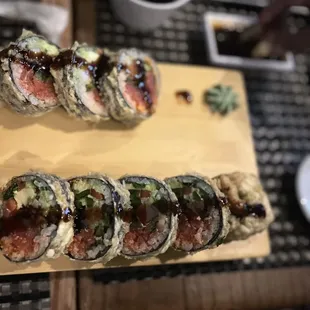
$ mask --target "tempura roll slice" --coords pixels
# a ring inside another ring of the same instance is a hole
[[[48,41],[43,37],[35,34],[29,31],[24,30],[22,34],[15,43],[11,43],[8,47],[0,52],[0,79],[1,77],[0,89],[1,95],[5,102],[15,111],[26,116],[39,116],[52,110],[57,107],[59,103],[54,86],[54,80],[50,73],[50,67],[55,57],[59,54],[59,50],[57,46]]]
[[[178,203],[176,197],[169,187],[164,182],[154,178],[145,176],[133,175],[131,176],[126,176],[120,179],[121,184],[130,192],[130,198],[132,209],[128,212],[123,214],[124,221],[130,222],[130,230],[126,234],[124,238],[123,246],[121,253],[125,258],[132,259],[145,259],[165,252],[175,239],[177,227],[177,219]]]
[[[73,215],[74,210],[73,195],[67,182],[55,176],[36,172],[30,172],[23,175],[15,177],[8,182],[2,190],[0,196],[0,247],[3,254],[7,259],[13,262],[28,262],[40,259],[58,257],[63,251],[73,234]]]
[[[230,231],[225,241],[227,242],[235,240],[242,240],[247,238],[266,229],[274,219],[274,217],[268,198],[262,187],[258,178],[253,174],[238,172],[220,175],[214,179],[218,187],[226,196],[228,200],[231,213],[230,220]]]
[[[102,73],[102,77],[100,80],[100,87],[102,95],[105,99],[109,113],[113,119],[123,122],[134,123],[149,118],[155,112],[157,107],[160,84],[159,72],[156,64],[154,60],[146,54],[136,49],[121,49],[107,67],[106,72]]]
[[[106,105],[100,96],[97,87],[97,72],[101,62],[106,63],[109,56],[107,51],[96,47],[89,46],[85,44],[80,45],[76,42],[71,49],[61,51],[51,68],[51,72],[54,77],[59,100],[68,113],[75,118],[81,119],[92,122],[97,122],[109,119]]]
[[[129,192],[118,183],[106,176],[97,174],[89,174],[91,175],[77,177],[70,179],[69,182],[75,198],[74,200],[76,213],[74,224],[74,235],[66,250],[66,255],[72,259],[77,260],[105,263],[120,253],[124,235],[129,230],[129,225],[123,222],[119,215],[130,208]]]
[[[206,249],[215,247],[221,244],[227,235],[229,228],[228,220],[229,216],[229,210],[227,206],[227,202],[224,196],[210,179],[194,175],[181,175],[164,180],[171,188],[176,195],[180,205],[181,212],[179,216],[179,221],[177,235],[173,247],[177,250],[193,253]]]

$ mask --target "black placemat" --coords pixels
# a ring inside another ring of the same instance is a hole
[[[310,58],[305,55],[296,55],[296,68],[294,72],[284,73],[273,71],[264,71],[244,70],[254,140],[261,179],[268,194],[274,210],[276,218],[270,229],[272,252],[268,257],[262,258],[223,262],[158,266],[154,267],[124,268],[98,271],[93,272],[94,279],[108,283],[112,281],[126,281],[130,279],[156,278],[164,276],[175,276],[181,274],[186,274],[251,269],[283,267],[310,264],[310,227],[302,215],[296,199],[294,185],[297,167],[305,155],[310,152],[310,106],[308,69],[310,64]],[[234,4],[221,1],[212,1],[194,0],[179,11],[161,27],[149,33],[139,33],[129,29],[121,24],[113,15],[108,1],[96,0],[96,44],[114,49],[125,47],[138,47],[148,52],[159,61],[208,65],[204,39],[203,14],[206,10],[256,16],[260,8],[253,5]],[[289,21],[296,26],[303,26],[307,21],[301,16],[292,16]]]

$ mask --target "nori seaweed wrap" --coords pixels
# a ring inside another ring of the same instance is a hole
[[[71,238],[73,234],[73,215],[74,210],[73,195],[70,190],[69,183],[53,175],[36,172],[30,172],[20,176],[14,177],[5,185],[0,194],[0,248],[4,256],[12,262],[23,262],[32,261],[42,258],[55,258],[60,255]]]
[[[154,60],[143,52],[136,49],[122,49],[110,60],[109,65],[105,66],[105,70],[101,72],[102,77],[99,80],[99,86],[110,115],[114,119],[123,122],[134,123],[149,118],[155,111],[157,106],[160,84],[159,72]]]
[[[125,186],[130,193],[130,198],[132,210],[123,213],[123,219],[130,223],[130,230],[126,234],[124,238],[123,247],[121,253],[125,258],[132,259],[145,259],[165,252],[175,239],[177,227],[177,221],[178,203],[176,197],[169,187],[164,182],[157,179],[145,176],[135,175],[129,175],[120,179],[121,184]]]
[[[67,50],[62,50],[51,67],[51,72],[55,80],[55,85],[59,100],[65,109],[71,116],[88,121],[97,122],[109,119],[109,117],[106,106],[103,99],[100,96],[97,87],[97,72],[101,62],[106,63],[109,58],[108,51],[84,44],[80,45],[76,41],[72,48]]]
[[[59,50],[57,46],[49,42],[43,37],[35,34],[29,31],[24,30],[22,34],[15,43],[12,43],[6,48],[0,52],[0,90],[2,99],[15,111],[26,116],[39,116],[56,108],[59,104],[54,85],[54,80],[50,73],[50,66],[55,58],[58,54]]]
[[[225,242],[229,242],[235,240],[242,240],[247,238],[266,229],[274,219],[274,217],[268,198],[261,185],[258,178],[255,175],[247,173],[235,172],[235,173],[219,175],[214,179],[218,187],[227,197],[231,214],[229,221],[230,223],[230,229]]]
[[[86,176],[75,177],[69,180],[70,185],[75,197],[74,203],[76,212],[74,224],[74,235],[66,250],[66,255],[75,260],[89,261],[93,262],[98,261],[105,263],[117,255],[121,251],[124,234],[129,230],[129,224],[123,222],[120,217],[120,213],[128,211],[130,207],[129,192],[117,182],[106,176],[97,174],[90,174]]]
[[[229,211],[226,200],[224,196],[209,178],[193,175],[181,175],[165,179],[165,181],[171,188],[176,195],[180,205],[181,212],[179,216],[178,230],[176,239],[173,245],[175,249],[184,251],[190,253],[194,253],[206,249],[215,247],[221,244],[227,235],[229,228],[228,220],[229,216]]]

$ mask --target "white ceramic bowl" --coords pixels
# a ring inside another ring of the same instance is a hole
[[[110,0],[111,6],[115,14],[120,20],[124,24],[133,29],[140,31],[147,31],[152,30],[161,25],[164,21],[168,19],[175,10],[181,7],[192,0],[178,0],[172,1],[168,3],[161,3],[149,2],[145,0]]]
[[[310,224],[310,155],[308,155],[302,162],[298,170],[296,180],[296,190],[297,198],[301,207],[302,211],[304,215]]]

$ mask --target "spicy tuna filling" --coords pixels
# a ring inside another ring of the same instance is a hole
[[[53,192],[45,183],[34,179],[31,180],[24,178],[20,180],[14,181],[4,192],[3,196],[2,213],[2,217],[0,221],[1,230],[0,237],[0,246],[3,253],[6,257],[12,261],[19,262],[36,259],[43,255],[46,251],[52,240],[56,234],[59,222],[61,218],[61,212],[60,208],[56,203]]]
[[[84,260],[90,260],[98,258],[102,256],[107,252],[111,245],[114,231],[114,221],[112,199],[110,189],[104,183],[99,180],[93,179],[76,179],[70,182],[71,188],[75,195],[75,201],[76,213],[74,226],[75,230],[74,236],[72,241],[69,245],[67,251],[69,256],[75,259]]]
[[[29,66],[18,62],[12,62],[11,64],[12,76],[15,84],[19,90],[25,97],[28,100],[34,105],[39,104],[39,101],[44,101],[45,104],[49,106],[56,106],[58,102],[56,93],[54,87],[52,78],[50,74],[44,71],[36,71]]]
[[[215,202],[211,199],[208,196],[202,189],[191,186],[185,186],[181,188],[173,188],[174,191],[179,201],[181,209],[181,213],[179,217],[179,222],[176,239],[174,245],[174,247],[188,252],[198,250],[209,244],[218,235],[221,228],[221,218],[220,209],[216,207]]]
[[[143,115],[146,114],[151,114],[155,112],[157,101],[157,90],[156,79],[150,65],[146,62],[138,59],[129,66],[128,70],[124,70],[125,66],[121,71],[119,77],[120,88],[123,96],[126,101],[132,107],[139,113]]]
[[[133,208],[129,211],[128,211],[124,220],[130,223],[130,230],[124,237],[122,253],[129,256],[141,255],[151,253],[159,248],[166,240],[170,230],[170,221],[168,216],[169,212],[168,208],[168,204],[160,194],[160,191],[155,188],[153,190],[149,190],[141,188],[134,188],[139,186],[139,184],[126,184],[127,188],[129,188],[131,204]],[[140,185],[140,186],[144,187],[144,185]]]

